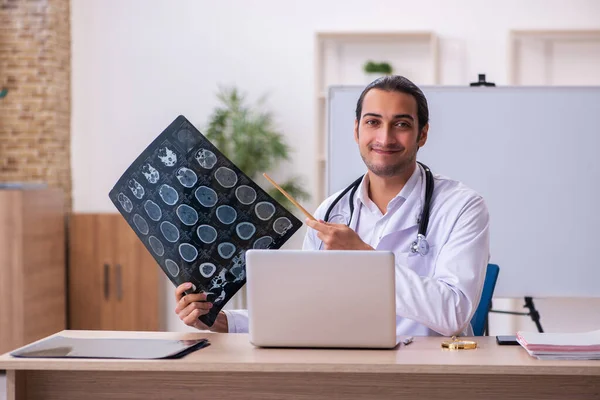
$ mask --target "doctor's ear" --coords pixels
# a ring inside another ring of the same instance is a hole
[[[417,143],[419,147],[423,147],[425,144],[427,140],[428,135],[429,123],[425,125],[419,134],[417,138]]]
[[[359,122],[356,118],[355,120],[354,129],[354,138],[356,143],[358,144],[359,134],[358,130],[359,128]]]

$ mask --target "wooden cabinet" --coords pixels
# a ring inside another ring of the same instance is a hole
[[[14,349],[62,330],[66,328],[66,304],[65,273],[66,266],[65,247],[65,216],[62,191],[55,189],[34,189],[14,190],[0,189],[0,354]]]
[[[161,314],[162,272],[159,266],[134,232],[120,214],[72,214],[69,224],[69,268],[68,272],[69,300],[69,329],[157,331],[163,328]]]

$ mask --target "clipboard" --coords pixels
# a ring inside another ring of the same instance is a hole
[[[153,339],[142,338],[138,339],[128,338],[73,338],[58,335],[39,341],[16,350],[9,354],[14,357],[25,358],[70,358],[103,359],[175,359],[180,358],[194,351],[201,349],[210,345],[208,339],[181,340]]]

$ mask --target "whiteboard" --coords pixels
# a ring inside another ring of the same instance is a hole
[[[435,172],[463,182],[483,196],[490,210],[491,262],[500,265],[500,273],[494,297],[600,297],[600,198],[599,194],[600,176],[600,87],[422,87],[430,107],[430,128],[427,144],[419,151],[418,158]],[[327,188],[328,196],[345,187],[366,171],[353,136],[356,102],[363,87],[331,87],[328,95]]]

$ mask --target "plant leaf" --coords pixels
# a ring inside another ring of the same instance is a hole
[[[229,159],[243,172],[255,181],[260,180],[263,172],[276,170],[281,162],[290,160],[291,149],[285,141],[285,136],[276,127],[272,113],[261,108],[266,102],[266,96],[261,97],[254,106],[247,103],[246,96],[234,87],[221,87],[217,95],[219,103],[215,110],[210,114],[206,131],[206,137]],[[290,179],[281,185],[291,195],[299,201],[311,198],[300,181],[298,177]],[[272,188],[268,191],[274,198],[289,210],[296,210],[295,206],[290,202],[276,189]]]

